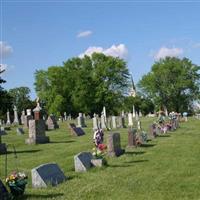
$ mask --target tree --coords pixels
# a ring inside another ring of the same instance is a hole
[[[30,108],[34,107],[33,106],[33,102],[30,99],[30,89],[27,87],[17,87],[9,90],[9,94],[12,98],[12,106],[16,105],[15,106],[17,107],[18,113],[21,113],[23,109],[24,110]]]
[[[41,70],[35,72],[35,87],[37,94],[46,104],[46,108],[49,114],[53,111],[58,108],[59,112],[61,113],[66,112],[76,116],[78,112],[83,112],[91,115],[95,112],[100,114],[104,105],[109,108],[110,113],[116,113],[122,103],[123,97],[127,90],[129,74],[126,64],[122,59],[116,58],[98,53],[94,53],[91,57],[85,56],[82,58],[77,57],[70,59],[63,63],[63,66],[53,66],[48,68],[47,71]]]
[[[7,111],[7,110],[11,109],[11,104],[12,104],[11,100],[12,100],[11,96],[8,94],[6,90],[5,91],[1,85],[6,82],[5,80],[1,78],[1,75],[0,77],[0,106],[1,104],[0,109],[0,118],[4,118],[5,120],[5,115]],[[0,67],[0,74],[1,74],[6,70],[2,70],[1,68],[1,64]]]
[[[165,107],[170,111],[175,111],[180,112],[187,111],[194,100],[199,98],[200,75],[199,73],[200,67],[192,63],[189,59],[185,58],[181,59],[173,57],[173,58],[169,57],[160,60],[153,65],[151,71],[146,75],[144,75],[139,83],[139,86],[144,94],[154,101],[158,108]]]

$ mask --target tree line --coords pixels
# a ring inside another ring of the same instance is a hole
[[[103,106],[107,107],[108,114],[119,114],[123,109],[126,113],[132,111],[133,104],[137,112],[141,111],[144,115],[166,107],[168,111],[178,111],[176,112],[192,111],[192,106],[194,101],[199,101],[200,97],[200,67],[194,64],[187,58],[182,59],[173,57],[168,57],[155,62],[152,67],[150,72],[143,76],[137,85],[137,94],[135,97],[128,95],[132,86],[129,72],[127,64],[123,59],[107,56],[101,53],[94,53],[90,56],[84,56],[83,58],[75,57],[66,61],[60,66],[51,66],[46,70],[37,70],[35,73],[35,88],[37,95],[40,99],[43,109],[49,114],[53,113],[58,116],[63,115],[64,112],[73,116],[77,116],[80,111],[91,116],[95,113],[101,114]],[[0,102],[0,117],[5,115],[6,111],[15,105],[17,106],[19,112],[27,108],[32,108],[36,105],[30,98],[30,89],[26,87],[13,88],[8,91],[4,90],[1,85],[6,81],[0,78],[0,93],[1,97]]]

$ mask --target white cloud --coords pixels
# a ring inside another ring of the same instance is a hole
[[[90,36],[90,34],[91,36],[93,32],[89,30],[81,32],[78,34],[77,33],[77,38],[81,38]]]
[[[157,60],[167,57],[176,57],[181,55],[182,53],[183,55],[183,49],[179,48],[173,48],[161,47],[158,52],[154,55],[155,60]]]
[[[5,42],[1,41],[0,42],[0,54],[1,58],[4,58],[8,56],[13,52],[13,48]]]
[[[113,45],[109,48],[105,49],[101,47],[95,47],[97,46],[90,47],[83,53],[79,55],[79,57],[83,58],[85,54],[86,55],[90,56],[95,52],[99,53],[103,53],[103,54],[115,57],[118,57],[123,59],[127,59],[128,55],[128,50],[124,44],[121,44],[117,45]]]

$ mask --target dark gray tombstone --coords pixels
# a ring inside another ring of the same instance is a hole
[[[23,135],[24,133],[24,132],[23,128],[18,128],[16,129],[17,135]]]
[[[85,135],[85,133],[82,128],[78,127],[76,127],[76,125],[72,123],[70,123],[69,126],[71,134],[76,136],[80,136]]]
[[[121,149],[120,138],[120,134],[118,133],[112,133],[108,135],[107,142],[108,155],[111,156],[119,156],[124,153],[124,150]]]
[[[136,141],[136,136],[137,130],[135,129],[129,129],[128,132],[128,147],[133,147],[137,146]]]
[[[2,141],[1,140],[1,136],[0,134],[0,154],[6,154],[7,150],[6,144],[5,143],[1,143]]]
[[[48,118],[46,122],[47,128],[47,130],[53,130],[59,128],[58,124],[57,123],[56,119],[54,115],[50,115],[49,117],[48,115]]]
[[[62,171],[56,163],[48,163],[39,166],[31,170],[32,180],[32,186],[35,188],[40,188],[50,186],[55,186],[61,183],[67,179]]]
[[[7,200],[11,199],[8,192],[6,188],[0,178],[0,200]]]
[[[75,170],[77,172],[84,172],[86,171],[93,166],[91,162],[91,161],[93,157],[91,153],[89,152],[82,152],[74,156],[74,160]]]

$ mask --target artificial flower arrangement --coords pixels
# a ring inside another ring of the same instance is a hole
[[[25,173],[19,172],[14,172],[10,174],[6,179],[6,183],[9,187],[12,195],[15,196],[23,195],[24,191],[25,191],[25,187],[27,183],[27,178],[28,178]]]
[[[99,144],[97,147],[93,148],[93,153],[92,153],[94,157],[98,159],[99,158],[103,158],[104,154],[105,155],[107,147],[105,144]]]

